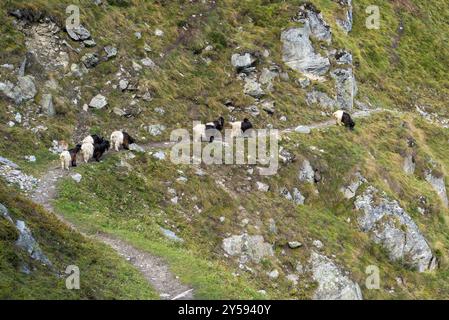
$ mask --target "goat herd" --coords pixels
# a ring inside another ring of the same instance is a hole
[[[127,133],[122,131],[114,131],[110,137],[111,143],[103,138],[95,134],[87,136],[81,143],[76,145],[74,148],[64,151],[60,154],[60,158],[61,168],[69,170],[70,165],[76,167],[77,154],[81,152],[83,160],[86,164],[92,158],[99,162],[101,157],[112,146],[117,152],[122,147],[127,150],[129,149],[129,145],[136,141]]]
[[[111,146],[109,141],[95,134],[85,137],[81,144],[77,144],[75,148],[64,151],[60,154],[60,158],[61,168],[69,170],[70,165],[76,168],[76,161],[77,155],[80,151],[84,161],[86,163],[92,158],[99,162],[102,156]],[[221,117],[217,120],[204,124],[197,124],[193,129],[194,139],[203,140],[213,142],[214,138],[213,131],[222,131],[224,127],[224,118]],[[123,131],[114,131],[110,137],[112,147],[115,151],[119,151],[120,146],[129,151],[129,145],[134,143],[135,141],[129,134]],[[237,137],[253,127],[250,121],[246,118],[242,121],[230,122],[232,129],[231,134],[231,138]],[[337,110],[333,115],[336,120],[337,125],[348,127],[351,131],[354,129],[355,124],[350,115],[346,112],[342,110]]]

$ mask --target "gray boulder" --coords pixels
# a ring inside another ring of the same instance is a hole
[[[0,156],[0,165],[5,165],[15,169],[18,169],[19,167],[18,165],[8,159],[5,158]]]
[[[244,89],[244,93],[255,98],[261,98],[265,93],[263,89],[262,90],[262,85],[259,83],[255,77],[246,77],[245,80]]]
[[[257,190],[263,192],[268,192],[270,188],[269,185],[266,184],[262,182],[258,181],[256,183]]]
[[[256,58],[254,57],[249,53],[246,53],[242,54],[233,54],[231,58],[231,64],[239,71],[243,70],[243,69],[251,67],[256,61]]]
[[[15,85],[8,81],[4,83],[0,81],[0,91],[7,97],[13,100],[17,104],[33,99],[36,96],[37,92],[33,77],[29,75],[26,76],[18,77],[18,81]]]
[[[318,287],[315,292],[313,298],[315,300],[363,300],[361,290],[358,284],[350,279],[341,268],[336,265],[331,259],[314,251],[312,251],[309,263],[313,279],[318,283]]]
[[[19,233],[19,237],[15,244],[20,248],[24,249],[29,254],[32,259],[39,261],[44,265],[51,266],[51,263],[44,253],[43,253],[35,239],[33,237],[30,230],[29,230],[24,221],[18,220],[16,222],[16,228]]]
[[[318,79],[328,71],[330,66],[330,62],[328,58],[322,56],[316,53],[309,38],[310,32],[311,32],[309,27],[306,23],[303,28],[291,28],[282,32],[281,36],[281,40],[283,44],[283,54],[282,58],[285,64],[294,70],[302,73],[312,79]]]
[[[82,179],[82,175],[78,173],[74,173],[76,174],[71,175],[71,177],[76,183],[80,183],[81,179]]]
[[[100,60],[97,54],[95,53],[86,53],[81,59],[82,62],[86,68],[93,68],[97,66],[99,64]]]
[[[293,200],[296,205],[303,205],[305,201],[305,198],[297,188],[293,188],[292,192],[293,198]]]
[[[157,66],[150,58],[144,58],[140,60],[140,61],[142,65],[151,69],[154,70],[158,67]]]
[[[104,51],[105,51],[107,56],[105,56],[109,59],[110,59],[117,56],[117,48],[116,48],[112,46],[109,45],[104,47]]]
[[[90,107],[97,109],[101,109],[105,107],[108,103],[106,97],[100,94],[99,94],[92,98],[92,99],[89,104],[89,108]]]
[[[222,247],[227,254],[231,256],[238,256],[241,263],[245,263],[251,261],[258,263],[265,257],[269,257],[274,255],[272,247],[269,243],[266,243],[261,235],[257,235],[251,236],[245,233],[241,235],[234,235],[230,237],[223,240]]]
[[[371,186],[366,189],[364,193],[356,198],[355,205],[356,209],[364,213],[358,217],[358,224],[363,232],[369,233],[374,242],[382,245],[389,253],[390,259],[394,261],[401,260],[421,272],[428,270],[432,270],[436,268],[436,260],[425,238],[420,232],[418,227],[397,201],[388,199],[385,194]]]
[[[293,198],[290,192],[287,188],[284,187],[279,190],[280,195],[281,195],[286,199],[292,201],[293,199]]]
[[[336,83],[336,99],[337,105],[340,109],[349,110],[353,110],[354,98],[357,92],[357,88],[355,78],[351,68],[348,69],[336,69],[332,71],[331,75],[334,79]]]
[[[42,112],[48,116],[52,117],[55,116],[56,112],[53,103],[52,95],[50,94],[43,94],[41,100],[41,104]]]
[[[94,47],[96,46],[96,42],[92,39],[87,39],[89,40],[84,40],[83,43],[85,46],[89,48]]]
[[[89,39],[91,36],[90,32],[83,26],[81,24],[80,26],[73,28],[66,28],[66,30],[71,39],[75,41],[83,41]]]
[[[310,127],[302,125],[299,126],[295,128],[295,132],[305,134],[309,134],[311,131]]]
[[[30,230],[26,225],[24,221],[20,220],[15,221],[10,215],[8,209],[4,205],[0,203],[0,217],[3,217],[16,227],[19,234],[19,238],[16,241],[15,245],[20,248],[24,250],[29,254],[31,258],[40,262],[44,265],[48,266],[52,265],[50,261],[40,248],[39,245],[33,237]]]
[[[306,158],[303,162],[301,167],[299,171],[298,177],[301,182],[315,183],[314,182],[314,171],[310,163]]]
[[[426,181],[431,184],[431,185],[440,198],[445,208],[448,208],[449,204],[448,196],[447,195],[444,176],[442,176],[438,177],[433,175],[432,172],[428,171],[425,176]]]

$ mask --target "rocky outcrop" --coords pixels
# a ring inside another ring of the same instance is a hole
[[[331,77],[335,80],[336,84],[336,99],[337,107],[349,111],[353,109],[354,99],[356,95],[357,89],[355,78],[351,68],[346,69],[336,69],[331,72]]]
[[[256,62],[256,58],[254,56],[249,53],[240,54],[236,53],[238,54],[233,54],[231,58],[231,62],[232,66],[236,68],[238,72],[241,72],[246,69],[252,67],[255,62]]]
[[[399,204],[397,201],[388,199],[385,194],[370,185],[364,193],[356,198],[355,203],[356,209],[364,213],[358,217],[358,223],[362,231],[369,233],[374,242],[382,245],[389,253],[390,259],[395,261],[400,260],[421,272],[428,270],[432,270],[436,268],[436,260],[425,238],[411,218]]]
[[[324,20],[321,13],[310,3],[301,6],[297,16],[295,20],[303,24],[308,27],[310,31],[310,35],[315,39],[327,42],[329,44],[332,39],[332,35],[330,27]]]
[[[34,98],[37,94],[37,90],[34,82],[34,78],[28,75],[26,76],[19,76],[16,85],[8,81],[4,83],[0,81],[0,91],[7,97],[13,100],[17,104],[28,101]]]
[[[301,167],[299,171],[298,177],[299,181],[303,182],[314,183],[314,174],[315,176],[314,170],[311,165],[309,161],[306,158],[303,162]]]
[[[256,75],[252,75],[244,78],[245,83],[244,86],[244,93],[252,97],[257,99],[262,97],[265,93],[263,89],[261,84],[257,81],[257,79]]]
[[[307,24],[299,28],[291,28],[282,32],[281,36],[281,40],[283,44],[283,56],[282,56],[284,63],[292,69],[300,72],[309,78],[314,79],[321,79],[319,78],[328,72],[330,65],[329,59],[316,53],[309,38],[311,32],[309,27]]]
[[[301,7],[295,20],[304,24],[302,27],[288,29],[283,31],[281,35],[281,40],[283,44],[283,61],[291,68],[302,73],[310,79],[320,79],[330,69],[330,62],[328,58],[316,53],[312,45],[311,38],[326,42],[330,44],[332,38],[332,34],[329,26],[324,20],[321,14],[312,4],[306,4]]]
[[[4,158],[0,157],[0,175],[8,184],[12,184],[18,186],[22,190],[26,192],[33,190],[36,186],[39,180],[31,176],[24,174],[20,169],[18,165]]]
[[[259,263],[263,258],[272,256],[274,255],[272,247],[270,244],[265,242],[263,236],[259,235],[255,235],[251,236],[245,233],[241,235],[234,235],[230,237],[223,240],[222,247],[225,252],[230,256],[235,256],[239,257],[240,263],[245,263],[249,261]]]
[[[343,270],[339,267],[329,258],[319,253],[312,251],[309,261],[310,269],[313,279],[318,283],[318,287],[315,292],[313,298],[315,300],[362,300],[363,298],[359,285],[346,276]]]
[[[22,249],[27,252],[32,259],[38,261],[44,265],[48,266],[52,265],[50,261],[40,248],[39,244],[37,242],[32,235],[31,231],[26,225],[24,221],[20,220],[15,221],[10,215],[8,209],[4,205],[0,203],[0,215],[7,220],[12,224],[13,224],[18,232],[19,236],[15,243],[16,246]]]
[[[427,171],[429,172],[426,172],[425,177],[426,180],[432,187],[438,195],[441,200],[444,207],[447,208],[449,207],[449,202],[446,190],[445,181],[444,176],[440,176],[438,177],[434,175],[433,175],[431,171]]]

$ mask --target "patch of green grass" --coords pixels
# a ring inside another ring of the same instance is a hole
[[[140,273],[127,263],[108,247],[97,243],[85,238],[60,222],[56,217],[19,195],[12,189],[0,184],[0,202],[8,208],[11,216],[15,219],[24,221],[44,253],[52,263],[52,267],[47,267],[30,258],[28,254],[14,244],[18,237],[18,233],[12,224],[4,218],[0,216],[0,299],[159,299],[157,295]],[[66,285],[66,276],[65,271],[68,265],[75,265],[79,267],[80,273],[80,290],[67,290]],[[19,270],[25,266],[32,271],[29,275]]]

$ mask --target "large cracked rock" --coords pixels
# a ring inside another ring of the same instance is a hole
[[[385,194],[371,186],[366,189],[364,193],[357,197],[355,201],[355,207],[364,213],[358,218],[358,223],[362,231],[369,233],[374,242],[382,245],[389,253],[390,259],[394,261],[400,260],[421,272],[435,269],[437,265],[436,258],[433,254],[425,238],[418,227],[397,201],[388,199]]]
[[[230,237],[224,239],[222,245],[223,250],[230,256],[238,256],[240,263],[245,263],[251,261],[258,263],[265,257],[273,256],[274,255],[272,247],[270,244],[265,242],[263,236],[259,235],[255,235],[251,236],[245,233],[241,235],[234,235]]]
[[[15,244],[18,247],[22,249],[27,252],[32,259],[38,261],[44,265],[48,266],[52,266],[50,261],[40,248],[39,245],[32,235],[31,231],[29,229],[26,225],[24,221],[20,220],[15,221],[10,215],[8,209],[4,205],[0,203],[0,217],[2,216],[12,224],[14,225],[18,232],[19,236]]]
[[[321,79],[319,78],[328,72],[330,65],[329,59],[316,53],[309,38],[311,31],[307,23],[303,27],[297,28],[291,28],[282,32],[281,36],[281,40],[283,44],[283,60],[287,66],[294,70],[302,73],[309,78],[314,79]]]
[[[318,287],[315,292],[313,298],[315,300],[363,300],[361,290],[358,284],[350,279],[331,259],[319,253],[312,251],[309,263],[313,279],[318,283]]]

